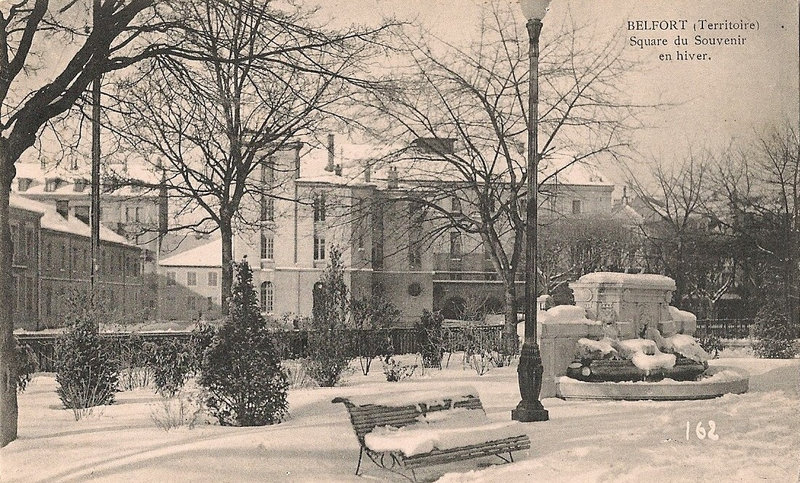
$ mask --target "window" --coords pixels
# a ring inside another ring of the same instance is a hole
[[[581,200],[573,200],[572,203],[572,214],[579,214],[582,212],[581,207]]]
[[[325,260],[325,237],[318,235],[314,235],[314,260]]]
[[[262,194],[261,201],[261,222],[273,222],[275,217],[274,210],[274,198],[268,197]]]
[[[35,260],[35,250],[37,245],[35,240],[35,236],[34,232],[32,228],[26,228],[27,248],[27,256],[29,260]]]
[[[135,221],[137,222],[142,221],[141,214],[141,208],[139,207],[135,207]]]
[[[196,272],[190,271],[188,272],[187,273],[187,286],[196,286],[197,284],[197,276]]]
[[[213,287],[217,286],[218,282],[218,274],[215,272],[208,272],[208,285]]]
[[[261,234],[261,258],[268,260],[273,260],[274,256],[274,237],[270,234]]]
[[[188,296],[187,299],[187,309],[190,310],[195,310],[196,307],[195,302],[195,297],[193,296]]]
[[[314,197],[313,205],[314,215],[314,222],[320,222],[325,221],[326,217],[326,203],[325,194],[319,194]]]
[[[61,256],[60,259],[60,269],[63,270],[66,268],[67,250],[66,244],[62,244],[60,247]]]
[[[126,207],[125,210],[125,216],[124,220],[125,222],[129,222],[133,221],[133,208],[131,207]]]
[[[11,236],[13,244],[12,258],[13,262],[18,262],[19,258],[21,243],[19,237],[17,233],[17,225],[11,225]]]
[[[413,270],[417,270],[421,269],[422,259],[421,243],[415,240],[410,243],[409,250],[409,269]]]
[[[460,259],[462,254],[461,236],[460,232],[450,232],[450,259]]]
[[[451,211],[454,213],[460,213],[461,211],[461,205],[460,200],[457,196],[453,196],[452,198],[451,196]]]
[[[262,312],[272,313],[274,309],[274,292],[273,285],[271,281],[262,282],[260,289],[261,294],[261,308]]]
[[[176,272],[172,271],[168,271],[167,273],[166,271],[166,277],[167,281],[166,282],[167,286],[175,286],[176,284]]]

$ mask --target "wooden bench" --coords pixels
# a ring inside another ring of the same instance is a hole
[[[419,397],[414,392],[371,398],[367,397],[335,398],[332,403],[343,403],[347,408],[353,428],[360,444],[360,451],[355,475],[358,475],[364,453],[379,467],[399,474],[416,482],[415,468],[487,456],[497,456],[506,462],[513,462],[512,452],[530,448],[530,440],[518,423],[492,423],[487,419],[477,392],[473,390],[434,398],[429,391]],[[408,455],[403,450],[395,449],[377,451],[370,447],[368,439],[379,437],[384,441],[390,441],[394,434],[413,439],[416,431],[422,431],[426,434],[439,435],[439,422],[446,427],[451,414],[456,418],[473,418],[479,422],[478,426],[463,426],[456,429],[445,429],[441,432],[454,436],[447,431],[457,431],[456,436],[463,436],[470,443],[462,445],[439,444],[424,452],[410,451]],[[429,425],[427,421],[431,413],[436,413],[429,419],[436,420]],[[404,470],[410,470],[411,478],[405,474]],[[398,432],[392,433],[396,427]],[[444,446],[443,450],[436,446]]]

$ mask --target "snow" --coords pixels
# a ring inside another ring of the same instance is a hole
[[[596,359],[599,358],[605,358],[608,356],[617,354],[617,350],[612,347],[612,340],[608,338],[604,338],[598,341],[585,338],[582,338],[577,341],[579,357],[588,357]]]
[[[666,369],[671,369],[676,364],[676,356],[672,354],[656,353],[658,354],[646,354],[643,352],[637,352],[632,356],[631,360],[636,367],[644,371],[649,375],[652,370],[661,368]]]
[[[43,229],[87,237],[91,237],[91,230],[89,225],[72,216],[65,218],[59,214],[54,206],[32,200],[11,192],[10,197],[10,206],[20,209],[36,212],[41,214],[41,228]],[[135,246],[128,242],[125,238],[102,225],[100,227],[100,240],[128,246]]]
[[[407,456],[427,453],[435,449],[444,450],[508,438],[525,434],[524,430],[518,421],[491,422],[481,410],[452,409],[434,412],[420,418],[419,422],[397,428],[390,426],[377,427],[371,432],[365,435],[365,444],[374,451],[398,451]]]
[[[495,368],[482,377],[464,369],[455,356],[446,370],[431,370],[398,383],[387,383],[378,369],[365,376],[356,371],[346,376],[343,387],[290,389],[288,420],[269,427],[235,428],[200,423],[193,429],[181,428],[165,432],[155,426],[151,417],[162,401],[150,388],[119,393],[115,405],[95,409],[92,414],[76,423],[71,412],[60,408],[53,374],[37,374],[21,397],[19,439],[0,450],[0,480],[7,482],[62,481],[352,481],[377,480],[406,481],[399,476],[376,468],[367,458],[362,464],[362,477],[353,476],[360,449],[344,406],[330,403],[332,398],[412,391],[440,391],[468,385],[478,390],[489,421],[506,423],[519,400],[516,366]],[[631,481],[795,481],[800,471],[800,401],[798,386],[800,360],[768,360],[738,357],[708,361],[711,366],[746,370],[750,375],[750,392],[697,401],[587,401],[543,399],[551,420],[520,425],[531,439],[532,449],[514,453],[516,463],[484,467],[501,461],[497,458],[482,458],[417,470],[418,480],[451,482],[538,481],[556,482]],[[718,440],[698,439],[694,430],[700,422],[707,432],[713,420]]]
[[[550,323],[556,323],[560,324],[567,323],[587,323],[594,322],[586,318],[586,308],[570,305],[561,305],[552,308],[546,311],[546,321]]]
[[[677,307],[672,306],[668,306],[668,310],[672,320],[684,322],[685,321],[696,323],[697,318],[696,315],[690,312],[678,309]]]
[[[357,406],[374,405],[393,407],[399,407],[424,404],[428,406],[443,405],[446,400],[450,400],[454,403],[460,401],[466,400],[471,396],[475,396],[479,394],[474,387],[468,386],[444,389],[438,390],[412,391],[370,394],[360,395],[349,398],[350,402]]]
[[[179,266],[202,267],[213,267],[222,268],[222,239],[218,238],[202,245],[196,247],[159,261],[159,266]]]
[[[629,339],[616,342],[617,349],[623,358],[629,360],[637,353],[643,353],[647,355],[653,355],[657,353],[658,349],[656,344],[653,340],[637,338],[638,339]]]
[[[593,272],[580,277],[577,282],[579,284],[601,284],[616,285],[628,287],[644,287],[662,290],[675,290],[675,283],[673,279],[666,276],[654,274],[630,274],[614,272]]]

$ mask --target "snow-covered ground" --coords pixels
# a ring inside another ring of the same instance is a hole
[[[393,391],[434,390],[465,384],[477,388],[491,421],[506,421],[519,399],[515,367],[494,369],[481,377],[454,359],[448,369],[429,371],[398,383],[386,383],[377,360],[369,377],[356,372],[345,379],[343,387],[291,389],[289,397],[290,418],[272,427],[234,428],[205,424],[166,431],[157,428],[153,418],[163,407],[162,399],[146,388],[118,394],[116,405],[99,408],[77,422],[70,411],[61,409],[52,374],[38,374],[20,397],[20,438],[0,451],[0,481],[318,481],[403,480],[365,461],[361,478],[353,475],[360,450],[343,405],[330,403],[334,397],[379,394]],[[422,480],[463,481],[744,481],[796,482],[800,474],[800,404],[798,394],[799,360],[763,360],[743,357],[714,360],[711,365],[725,365],[745,369],[751,374],[749,393],[702,401],[656,402],[566,401],[545,398],[544,405],[550,412],[550,421],[524,425],[533,445],[530,451],[515,454],[516,463],[492,466],[499,458],[486,458],[433,467],[417,473]],[[707,436],[699,440],[696,430],[700,422]],[[712,421],[716,438],[709,437]]]

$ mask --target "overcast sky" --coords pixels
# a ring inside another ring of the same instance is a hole
[[[789,120],[797,125],[800,100],[798,38],[798,0],[553,0],[550,11],[545,18],[541,42],[548,42],[548,26],[558,26],[569,13],[580,24],[595,24],[597,36],[620,34],[626,41],[619,46],[643,61],[642,70],[630,77],[629,92],[634,100],[651,104],[659,99],[679,105],[650,115],[649,122],[657,127],[636,133],[640,151],[646,155],[664,158],[685,153],[690,148],[726,146],[732,139],[743,141],[753,137],[755,132],[782,120]],[[333,16],[333,22],[355,23],[376,21],[382,15],[395,15],[400,18],[415,18],[439,37],[458,43],[467,43],[474,32],[481,14],[480,0],[325,0],[322,4],[323,14]],[[686,20],[686,31],[627,31],[628,20]],[[749,23],[757,22],[758,30],[737,30],[693,31],[693,25],[701,20],[719,23],[724,21]],[[745,37],[744,45],[712,46],[694,46],[694,37],[699,34],[708,37]],[[659,54],[668,53],[675,59],[677,50],[706,54],[710,61],[659,61]],[[641,38],[665,38],[670,43],[665,47],[640,47],[628,45],[631,34]],[[673,44],[677,33],[687,38],[690,45],[678,48]]]

